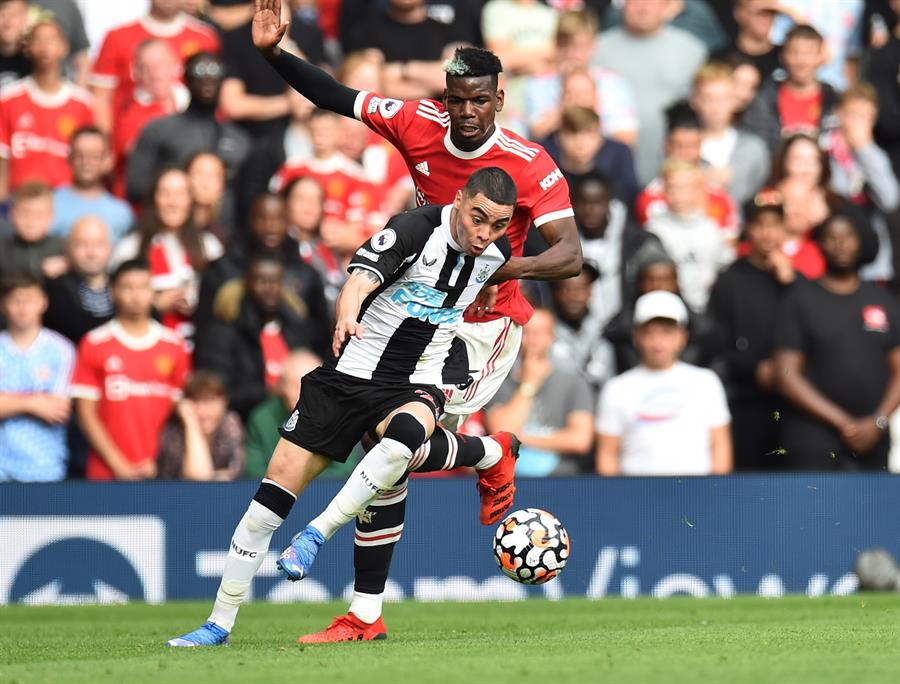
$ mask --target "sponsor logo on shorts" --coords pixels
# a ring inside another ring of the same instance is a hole
[[[299,413],[296,409],[290,416],[284,426],[284,430],[288,432],[293,431],[297,424],[299,417]]]

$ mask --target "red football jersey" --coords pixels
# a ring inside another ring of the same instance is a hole
[[[182,63],[197,52],[206,51],[218,54],[220,50],[220,42],[216,33],[212,28],[200,21],[186,15],[181,15],[171,23],[160,22],[148,16],[110,30],[105,37],[93,67],[90,79],[91,85],[115,89],[113,100],[113,112],[116,117],[131,101],[134,89],[133,62],[136,48],[142,43],[150,39],[162,40],[170,45]]]
[[[70,136],[79,127],[92,124],[93,118],[90,95],[86,91],[66,83],[58,93],[49,95],[40,90],[29,76],[6,87],[0,101],[0,156],[9,160],[9,181],[11,190],[26,180],[41,180],[55,187],[69,183],[71,176],[68,160]]]
[[[355,116],[392,143],[403,155],[409,172],[415,182],[417,204],[450,204],[473,172],[480,168],[494,166],[504,169],[514,180],[518,189],[518,202],[507,232],[513,255],[521,257],[530,224],[538,226],[557,219],[574,216],[569,197],[568,186],[560,170],[542,147],[498,126],[488,139],[475,151],[460,151],[450,139],[450,120],[441,103],[430,99],[405,101],[386,98],[362,91],[355,102]],[[473,321],[487,321],[506,316],[523,325],[530,319],[532,308],[520,291],[517,280],[500,283],[495,312]]]
[[[98,400],[99,417],[113,441],[131,463],[138,463],[156,459],[159,445],[159,434],[181,392],[190,363],[183,339],[176,333],[155,322],[151,323],[151,332],[143,338],[136,338],[126,333],[115,319],[88,333],[82,340],[79,347],[71,389],[72,397]],[[87,457],[86,478],[94,480],[113,480],[113,472],[92,449]]]
[[[327,159],[305,159],[301,161],[288,161],[278,170],[271,180],[270,189],[274,192],[282,192],[294,179],[304,176],[311,177],[320,183],[325,194],[324,213],[325,217],[361,224],[365,219],[365,212],[367,203],[368,181],[361,166],[342,153],[337,153]]]
[[[733,200],[725,190],[714,187],[708,187],[706,191],[706,212],[707,216],[717,222],[724,235],[730,238],[737,238],[739,231],[737,211]],[[668,206],[662,179],[658,177],[650,182],[637,198],[635,204],[635,211],[638,222],[642,225],[646,224],[650,217],[666,211]]]

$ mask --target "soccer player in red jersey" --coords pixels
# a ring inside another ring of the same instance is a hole
[[[181,12],[182,0],[151,0],[149,13],[144,17],[111,30],[105,37],[93,67],[89,80],[96,102],[96,124],[106,132],[111,132],[116,118],[132,100],[135,83],[133,75],[133,63],[137,48],[149,39],[158,39],[168,43],[182,63],[194,54],[203,51],[218,54],[220,50],[219,39],[214,30],[206,24]]]
[[[491,280],[500,282],[495,304],[482,299],[479,310],[470,313],[457,335],[467,348],[471,383],[462,387],[447,387],[444,425],[451,428],[485,405],[501,385],[517,357],[522,328],[533,311],[519,289],[517,278],[553,280],[575,276],[581,272],[581,249],[566,182],[554,162],[540,146],[496,125],[495,116],[503,107],[503,91],[497,88],[501,64],[493,53],[475,48],[460,48],[446,66],[446,88],[441,102],[428,99],[403,101],[345,87],[323,71],[277,47],[289,25],[281,19],[281,0],[257,0],[253,28],[253,42],[288,83],[319,107],[357,118],[394,145],[403,155],[416,187],[417,204],[444,204],[452,202],[457,188],[478,168],[497,165],[514,178],[519,198],[507,233],[513,257]],[[406,484],[404,480],[374,504],[377,516],[362,516],[357,528],[355,551],[356,585],[349,615],[340,617],[323,633],[302,637],[306,642],[377,638],[386,633],[381,617],[382,596],[393,548],[401,535]],[[497,460],[477,450],[479,445],[462,442],[441,428],[411,459],[410,469],[435,470],[473,464],[480,473],[481,522],[493,524],[512,503],[514,459]],[[527,233],[533,223],[550,247],[538,256],[522,257]]]
[[[155,477],[160,432],[181,392],[189,367],[189,356],[183,340],[178,334],[154,321],[151,316],[154,293],[149,266],[141,261],[126,261],[112,274],[111,293],[116,310],[114,319],[87,334],[79,345],[71,392],[75,399],[79,423],[91,447],[86,468],[86,478],[94,480],[135,480]]]
[[[25,50],[33,65],[32,75],[20,80],[5,88],[0,99],[0,201],[4,200],[9,192],[26,180],[40,180],[54,187],[71,182],[71,173],[68,162],[69,140],[75,130],[93,122],[90,94],[66,81],[62,73],[62,65],[68,52],[68,46],[59,24],[52,20],[43,19],[32,27],[27,37]]]

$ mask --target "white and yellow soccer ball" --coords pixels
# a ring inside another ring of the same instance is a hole
[[[515,581],[531,585],[542,584],[556,577],[565,566],[570,555],[570,541],[567,531],[556,517],[545,511],[534,507],[515,511],[507,516],[499,525],[495,533],[493,545],[495,558],[502,572]]]

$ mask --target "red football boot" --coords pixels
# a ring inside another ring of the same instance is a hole
[[[477,485],[481,500],[480,521],[483,525],[490,525],[499,521],[503,514],[512,506],[515,490],[514,478],[516,461],[520,446],[520,441],[515,435],[509,432],[499,432],[490,435],[503,449],[501,459],[493,466],[479,473],[479,481]]]
[[[387,640],[387,631],[381,616],[375,623],[369,624],[359,620],[352,612],[345,615],[339,616],[334,619],[329,627],[322,631],[315,633],[303,635],[298,638],[298,643],[304,644],[327,643],[346,641]]]

